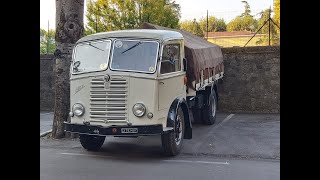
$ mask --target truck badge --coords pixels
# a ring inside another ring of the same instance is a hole
[[[97,129],[96,128],[93,132],[96,134],[99,134],[99,130]]]
[[[75,91],[75,95],[76,94],[80,91],[86,86],[82,85],[80,86],[78,86]]]

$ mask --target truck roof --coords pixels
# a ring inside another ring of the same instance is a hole
[[[91,40],[109,38],[133,38],[131,37],[138,38],[156,39],[159,40],[165,40],[174,38],[175,39],[182,39],[183,37],[181,33],[175,31],[167,30],[146,29],[133,29],[131,30],[120,30],[116,31],[104,32],[94,34],[86,36],[80,39],[79,39],[77,43]]]

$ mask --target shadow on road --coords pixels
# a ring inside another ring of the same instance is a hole
[[[196,157],[235,158],[280,160],[280,118],[279,114],[238,114],[232,115],[219,113],[215,124],[210,126],[199,124],[193,124],[193,138],[190,140],[184,138],[183,148],[180,154],[175,158],[184,157]],[[114,158],[126,160],[131,159],[137,162],[155,160],[159,159],[170,158],[164,155],[161,145],[161,136],[144,136],[135,138],[113,137],[107,137],[104,144],[99,152],[89,152],[82,148],[78,139],[74,140],[65,140],[43,143],[43,146],[55,148],[63,147],[72,151],[69,152],[77,151],[77,153],[83,153],[91,155],[110,156]]]

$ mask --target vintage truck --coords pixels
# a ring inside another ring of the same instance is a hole
[[[218,97],[217,85],[223,76],[223,61],[221,49],[217,46],[189,33],[183,31],[156,29],[160,27],[150,24],[144,24],[144,29],[126,30],[98,33],[81,38],[74,47],[72,58],[72,64],[70,68],[70,121],[65,123],[65,130],[68,132],[79,133],[80,144],[87,150],[98,150],[103,145],[106,136],[125,137],[133,137],[155,135],[161,135],[162,144],[165,154],[173,156],[178,154],[182,147],[183,139],[192,139],[192,123],[198,121],[210,125],[215,122]]]

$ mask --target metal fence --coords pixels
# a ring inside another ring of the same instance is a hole
[[[235,47],[258,46],[267,46],[280,45],[280,27],[272,18],[274,14],[272,8],[264,15],[268,15],[261,20],[262,13],[267,10],[265,9],[255,10],[251,10],[250,14],[256,21],[256,25],[251,25],[250,29],[234,31],[210,32],[204,32],[204,39],[208,40],[208,41],[218,45],[222,47]],[[223,19],[227,25],[235,18],[243,13],[243,9],[242,11],[231,11],[209,12],[204,12],[202,18],[206,18],[208,16],[213,16],[219,19]]]

